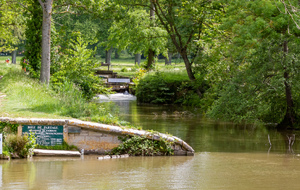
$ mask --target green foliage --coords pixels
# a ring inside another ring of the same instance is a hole
[[[53,67],[55,67],[54,72],[51,78],[52,84],[54,88],[60,88],[66,81],[74,84],[79,87],[82,92],[84,97],[89,100],[94,97],[98,93],[108,93],[108,89],[104,87],[104,86],[99,77],[95,76],[95,69],[99,66],[93,58],[94,51],[87,49],[87,45],[80,36],[81,35],[77,36],[79,34],[73,34],[78,37],[74,40],[71,40],[70,48],[66,49],[59,49],[58,57],[55,62]]]
[[[119,138],[123,143],[118,146],[111,151],[110,154],[115,155],[128,154],[132,156],[145,156],[164,155],[173,155],[172,143],[168,142],[167,141],[162,139],[159,141],[152,140],[145,138],[147,137],[139,136],[134,136],[130,137],[129,136],[122,138],[123,137],[119,137]]]
[[[39,78],[40,73],[41,61],[41,54],[42,48],[41,50],[42,36],[42,28],[43,12],[40,4],[38,0],[29,0],[28,13],[29,19],[28,17],[26,25],[27,27],[25,33],[26,37],[25,54],[25,58],[29,65],[28,65],[31,76],[35,78]],[[23,60],[20,61],[23,62]]]
[[[110,47],[115,47],[119,50],[127,49],[134,54],[143,52],[145,56],[148,54],[148,50],[151,49],[155,51],[156,55],[162,53],[167,56],[167,51],[166,47],[167,43],[167,32],[161,27],[157,25],[153,25],[149,17],[149,13],[145,10],[142,10],[136,7],[134,10],[128,10],[126,16],[119,20],[115,21],[109,30],[109,34],[108,40],[105,44]]]
[[[124,66],[120,71],[121,72],[127,72],[127,70]]]
[[[18,130],[18,126],[20,125],[16,124],[12,124],[4,122],[0,122],[0,133],[4,133],[4,135],[7,133],[11,133],[16,134]]]
[[[28,156],[28,155],[32,155],[34,149],[36,145],[36,139],[33,133],[30,133],[29,137],[27,134],[26,134],[22,136],[18,136],[15,134],[9,134],[5,137],[4,142],[4,148],[3,148],[5,152],[8,152],[10,157],[17,157],[24,158]]]
[[[24,26],[24,15],[19,13],[22,12],[22,9],[18,2],[14,1],[5,0],[1,0],[0,3],[0,52],[9,52],[13,51],[17,49],[16,46],[23,40]]]
[[[252,55],[251,59],[247,59],[249,62],[244,67],[240,67],[239,72],[233,77],[231,81],[226,84],[224,91],[221,91],[220,96],[221,96],[214,104],[208,114],[216,118],[230,120],[238,122],[247,121],[253,122],[258,121],[268,123],[280,123],[284,116],[286,111],[286,98],[284,82],[284,67],[288,66],[290,77],[289,82],[292,86],[293,99],[297,104],[297,114],[299,114],[299,95],[298,91],[300,86],[298,82],[299,78],[298,74],[299,62],[299,49],[295,43],[290,42],[290,51],[287,57],[287,62],[283,62],[285,58],[282,51],[282,47],[271,41],[266,40],[261,45],[257,52]]]
[[[79,150],[78,147],[77,147],[74,145],[69,145],[67,142],[63,141],[62,145],[47,146],[41,145],[37,145],[36,148],[39,149],[55,150]]]
[[[196,106],[199,102],[199,97],[197,98],[194,91],[195,87],[193,83],[188,79],[187,75],[181,72],[157,72],[153,73],[150,73],[144,77],[140,79],[136,91],[137,101],[144,103],[163,104],[170,104],[174,103],[188,105],[192,105]],[[203,90],[205,90],[205,86],[203,84]]]

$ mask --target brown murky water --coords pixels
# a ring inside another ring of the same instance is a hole
[[[82,159],[50,158],[35,158],[31,160],[23,160],[1,161],[0,173],[2,177],[0,184],[1,189],[238,189],[299,189],[300,183],[299,179],[300,175],[300,157],[296,156],[281,154],[241,153],[196,153],[195,157],[133,157],[121,159],[107,160],[98,160],[93,156],[86,156]]]
[[[144,129],[152,129],[164,132],[168,132],[181,138],[193,146],[196,152],[195,157],[135,157],[107,160],[97,160],[95,156],[85,156],[81,158],[36,158],[24,160],[0,161],[0,189],[130,189],[206,189],[228,189],[232,190],[249,189],[300,189],[300,149],[298,141],[299,132],[280,132],[266,127],[244,126],[235,125],[228,123],[220,123],[204,119],[197,115],[180,117],[175,111],[182,112],[181,108],[149,106],[137,106],[131,102],[121,102],[121,112],[124,119],[138,125],[142,125]],[[295,134],[295,140],[291,139]]]

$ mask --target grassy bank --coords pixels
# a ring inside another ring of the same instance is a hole
[[[0,117],[12,117],[45,118],[75,118],[110,124],[120,125],[121,122],[117,116],[118,111],[112,103],[97,104],[92,102],[88,102],[83,98],[82,93],[73,86],[66,83],[58,92],[53,90],[49,87],[41,85],[38,81],[31,78],[21,71],[21,66],[1,63],[0,66],[0,73],[3,77],[0,81],[0,92],[5,94],[7,96],[1,98],[0,102],[1,106],[0,113]]]

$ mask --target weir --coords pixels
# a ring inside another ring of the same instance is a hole
[[[56,138],[54,137],[62,135],[63,140],[70,145],[75,145],[80,149],[84,149],[84,154],[104,154],[110,151],[115,147],[122,143],[118,137],[131,136],[137,135],[138,136],[143,136],[149,139],[159,141],[163,139],[173,143],[172,147],[174,151],[174,155],[190,156],[194,155],[194,149],[189,145],[185,142],[179,138],[171,135],[164,134],[156,132],[154,133],[143,130],[131,129],[123,127],[109,125],[98,123],[84,121],[73,119],[68,120],[66,119],[44,119],[34,118],[30,119],[22,118],[16,118],[0,117],[0,121],[12,124],[19,124],[18,131],[18,135],[23,135],[21,134],[28,131],[28,127],[33,129],[39,132],[41,136],[48,137],[48,139],[43,139],[39,142],[50,143],[54,143],[62,141],[62,139]]]

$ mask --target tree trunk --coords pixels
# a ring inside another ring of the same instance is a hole
[[[114,55],[115,59],[119,59],[120,57],[120,56],[117,49],[115,49],[115,57]]]
[[[42,34],[42,58],[41,62],[40,81],[42,83],[44,83],[48,85],[50,80],[50,58],[51,38],[51,20],[52,10],[53,0],[45,0],[44,3],[40,0],[39,1],[43,10],[43,15]]]
[[[16,64],[16,62],[17,50],[13,51],[12,52],[12,63],[15,64]]]
[[[292,132],[292,131],[282,130],[284,131],[280,131],[280,133],[284,141],[286,149],[286,153],[289,154],[294,154],[293,146],[296,140],[296,136],[295,133]]]
[[[284,68],[284,81],[286,100],[286,107],[287,105],[286,112],[284,118],[281,122],[277,127],[279,129],[287,129],[287,127],[289,127],[293,128],[296,121],[296,115],[294,109],[294,104],[292,96],[292,92],[291,87],[288,81],[289,79],[289,74],[285,66]],[[288,53],[288,41],[284,41],[283,46],[283,50],[285,54],[285,57]]]
[[[169,65],[169,61],[168,57],[164,57],[165,61],[165,65]]]
[[[186,49],[185,49],[180,52],[180,53],[184,61],[187,73],[189,78],[192,82],[196,82],[196,77],[195,79],[194,72],[192,70],[191,64],[188,58],[187,54]],[[202,97],[202,94],[198,86],[195,90],[199,97]]]
[[[141,54],[135,54],[135,66],[137,63],[139,67],[140,66],[141,58]]]
[[[111,60],[112,48],[108,49],[110,50],[106,50],[105,63],[111,64]]]
[[[149,49],[147,61],[146,70],[149,70],[154,63],[154,56],[155,54],[153,50],[151,49]]]
[[[172,53],[170,52],[168,52],[168,57],[169,58],[165,57],[165,65],[171,65],[172,59]]]
[[[151,67],[151,66],[154,62],[154,60],[155,52],[150,48],[148,52],[148,56],[146,68],[148,71]],[[150,9],[150,21],[151,21],[150,25],[152,26],[155,24],[153,23],[155,20],[155,8],[153,2],[150,0],[151,4]]]
[[[170,52],[168,52],[168,58],[169,60],[168,64],[171,65],[172,63],[172,58],[173,54]]]

